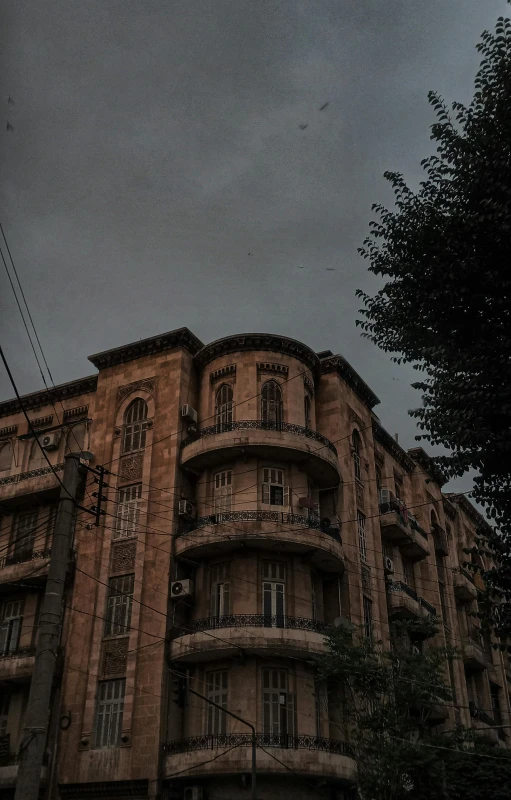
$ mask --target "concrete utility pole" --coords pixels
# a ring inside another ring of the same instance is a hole
[[[41,772],[46,744],[50,711],[51,695],[58,648],[60,642],[63,614],[63,596],[72,540],[74,509],[80,477],[80,453],[71,453],[66,456],[58,512],[53,535],[48,576],[42,609],[39,620],[35,663],[30,688],[28,704],[20,746],[19,765],[14,800],[38,800]]]

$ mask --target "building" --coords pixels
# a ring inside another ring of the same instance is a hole
[[[326,627],[348,618],[385,641],[391,616],[419,618],[437,613],[444,625],[438,640],[460,646],[463,656],[450,665],[456,707],[431,710],[432,726],[472,725],[480,738],[497,746],[509,746],[507,733],[493,726],[510,723],[509,666],[480,633],[470,612],[477,607],[477,586],[463,566],[464,552],[482,518],[464,496],[442,495],[442,479],[420,447],[407,452],[382,427],[373,410],[379,399],[342,356],[313,350],[289,338],[264,334],[230,336],[205,346],[187,328],[90,356],[98,374],[21,399],[58,475],[67,451],[85,448],[110,472],[100,528],[86,511],[77,509],[74,548],[70,554],[63,630],[42,784],[50,798],[66,800],[157,797],[217,800],[250,796],[250,729],[194,695],[183,709],[174,702],[174,681],[187,674],[191,688],[256,726],[259,798],[342,798],[355,772],[336,695],[315,684],[310,655],[323,652]],[[0,595],[0,792],[13,795],[20,738],[34,658],[34,635],[48,567],[59,484],[48,467],[16,401],[0,403]],[[91,476],[81,504],[87,509],[95,503]]]

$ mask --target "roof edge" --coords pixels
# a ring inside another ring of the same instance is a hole
[[[21,396],[21,404],[16,397],[6,401],[0,402],[0,418],[13,414],[21,412],[23,407],[26,411],[59,402],[66,398],[96,392],[98,376],[94,375],[62,384],[46,389]]]
[[[377,396],[343,356],[338,354],[321,360],[321,370],[322,374],[336,372],[355,392],[365,403],[371,409],[381,402]]]
[[[396,460],[407,472],[411,473],[415,467],[415,463],[408,454],[383,427],[373,419],[372,424],[373,438],[383,446],[385,450],[391,454]]]

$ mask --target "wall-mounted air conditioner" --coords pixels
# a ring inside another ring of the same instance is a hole
[[[195,519],[196,513],[196,509],[194,503],[185,499],[179,501],[178,508],[178,513],[179,517],[189,520]]]
[[[181,407],[181,415],[182,419],[191,423],[197,423],[197,412],[190,404],[186,404]]]
[[[38,438],[42,448],[46,450],[54,450],[58,448],[60,443],[61,435],[61,431],[53,431],[48,433],[39,435]]]
[[[172,599],[179,599],[189,597],[189,598],[193,597],[194,593],[194,585],[193,580],[189,579],[182,579],[184,580],[173,581],[171,584],[171,595]]]

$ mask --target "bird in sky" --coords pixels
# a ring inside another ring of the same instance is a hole
[[[337,271],[333,268],[326,268],[326,271]]]
[[[330,102],[331,101],[327,101],[321,106],[319,110],[321,111],[326,109],[328,106]]]
[[[8,120],[6,126],[7,131],[13,131],[14,129],[14,128],[10,123]]]
[[[299,127],[302,131],[306,129],[308,126],[308,124],[300,124]]]

